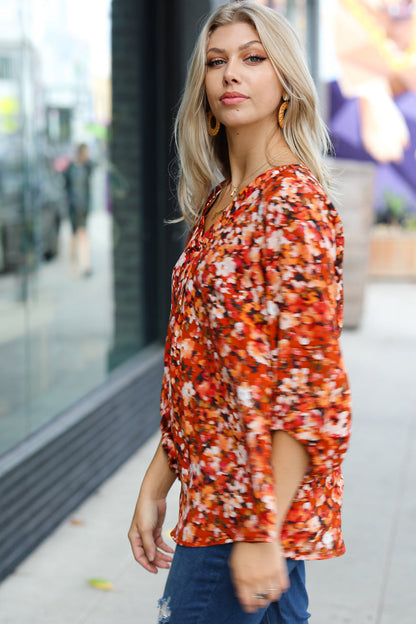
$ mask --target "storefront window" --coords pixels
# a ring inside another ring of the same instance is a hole
[[[0,4],[0,427],[0,454],[18,443],[105,380],[108,373],[108,359],[113,337],[112,239],[112,219],[109,186],[107,135],[110,119],[110,0],[57,0],[47,3],[40,0],[18,0]]]

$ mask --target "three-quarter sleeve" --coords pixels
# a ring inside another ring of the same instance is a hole
[[[327,474],[341,463],[348,444],[350,429],[350,400],[348,383],[341,353],[339,340],[342,321],[342,225],[332,205],[323,201],[322,195],[308,197],[308,202],[289,202],[284,206],[271,202],[265,211],[265,253],[266,295],[271,322],[274,327],[272,351],[274,360],[275,392],[271,422],[272,429],[285,430],[307,447],[314,473]]]
[[[272,509],[274,496],[271,463],[271,430],[285,430],[307,447],[313,472],[325,474],[340,463],[347,446],[349,431],[349,393],[339,345],[341,299],[341,224],[334,210],[320,198],[309,197],[307,203],[263,201],[258,212],[252,213],[243,239],[224,253],[222,260],[211,265],[206,275],[209,297],[207,304],[215,350],[221,360],[222,376],[229,381],[235,410],[239,413],[246,432],[246,445],[253,489],[256,499]]]

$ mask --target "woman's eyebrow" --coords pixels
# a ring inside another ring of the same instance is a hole
[[[237,49],[241,50],[245,49],[248,47],[249,47],[254,44],[258,44],[262,45],[262,42],[258,40],[252,40],[242,45]]]
[[[253,40],[241,45],[238,49],[240,51],[245,49],[249,47],[254,44],[258,44],[262,45],[261,41],[257,40]],[[209,48],[211,49],[207,50],[207,54],[211,52],[217,53],[221,54],[226,52],[226,50],[218,48]]]

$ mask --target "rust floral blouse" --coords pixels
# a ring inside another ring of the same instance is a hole
[[[161,403],[162,444],[181,482],[180,519],[172,534],[177,543],[193,547],[237,541],[272,541],[276,539],[276,504],[271,458],[271,432],[284,429],[303,444],[310,455],[310,468],[299,489],[286,518],[281,537],[286,556],[299,559],[323,559],[344,553],[340,513],[343,485],[341,463],[348,445],[350,429],[350,394],[339,343],[342,320],[342,266],[343,244],[342,226],[337,213],[311,172],[303,165],[288,165],[269,170],[245,187],[205,234],[204,219],[222,186],[216,188],[173,271],[171,313],[167,337]]]

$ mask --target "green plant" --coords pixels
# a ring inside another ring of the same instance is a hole
[[[405,198],[404,197],[389,190],[386,190],[384,196],[385,208],[376,214],[376,223],[382,224],[397,225],[405,229],[416,229],[416,215],[410,211]]]

